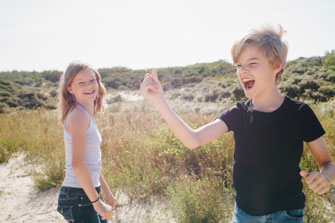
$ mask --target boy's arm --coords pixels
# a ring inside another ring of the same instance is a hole
[[[314,171],[309,173],[305,171],[301,171],[301,175],[305,178],[306,182],[311,190],[321,195],[329,190],[330,183],[334,183],[335,179],[335,166],[332,161],[329,153],[326,147],[324,140],[321,137],[313,141],[307,143],[308,146],[313,156],[318,164],[320,168],[320,172]]]
[[[146,98],[151,101],[167,123],[170,128],[182,142],[186,146],[191,149],[198,147],[218,138],[229,130],[227,126],[222,120],[216,120],[196,130],[194,130],[187,125],[172,109],[167,102],[164,96],[163,90],[158,79],[157,74],[157,70],[153,68],[152,74],[146,74],[143,81],[141,85],[141,94]]]

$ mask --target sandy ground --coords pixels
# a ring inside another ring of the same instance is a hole
[[[64,223],[63,217],[56,211],[57,205],[57,199],[58,193],[57,189],[52,189],[44,192],[40,192],[35,189],[31,177],[28,173],[31,166],[24,163],[24,155],[17,155],[10,160],[7,164],[0,164],[0,222],[17,223],[25,222],[29,223],[44,222],[60,222]],[[146,203],[138,203],[128,204],[126,196],[118,196],[119,205],[116,210],[113,219],[109,222],[116,223],[130,223],[134,222],[145,223],[157,222],[162,223],[174,223],[171,214],[166,207],[165,203],[162,199],[156,198],[152,200],[150,204]]]

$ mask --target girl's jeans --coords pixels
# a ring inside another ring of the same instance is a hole
[[[65,187],[61,186],[58,201],[58,205],[57,210],[68,222],[75,223],[107,223],[107,220],[102,220],[95,210],[94,210],[93,206],[82,188],[77,188]],[[97,192],[100,193],[100,188],[96,188]]]
[[[270,214],[259,216],[253,216],[249,215],[240,209],[235,203],[234,211],[232,221],[232,223],[303,223],[304,209],[285,210],[276,212]]]

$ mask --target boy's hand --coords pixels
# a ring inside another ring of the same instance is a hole
[[[329,190],[330,183],[330,179],[329,181],[328,177],[321,173],[316,171],[311,172],[301,171],[300,174],[305,180],[309,188],[316,193],[318,193],[320,196]]]
[[[155,102],[160,100],[164,98],[164,94],[163,89],[158,79],[157,73],[157,69],[154,68],[151,74],[147,73],[145,74],[144,79],[140,87],[140,91],[143,97],[151,101],[151,102]]]

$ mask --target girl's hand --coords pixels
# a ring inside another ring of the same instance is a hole
[[[330,186],[330,181],[328,177],[322,173],[315,171],[309,173],[305,171],[301,171],[300,174],[305,180],[309,188],[316,193],[317,193],[320,195],[321,195],[328,191]]]
[[[157,69],[154,68],[151,74],[147,73],[145,74],[144,79],[140,87],[140,91],[143,97],[154,103],[159,101],[163,99],[164,97],[164,92],[162,87],[158,79],[157,73]]]
[[[109,196],[105,196],[106,198],[106,202],[105,200],[106,204],[110,205],[114,210],[117,202],[117,201],[113,196],[111,193]]]
[[[96,212],[100,215],[102,220],[107,220],[107,221],[113,217],[113,208],[109,205],[105,204],[100,198],[100,200],[94,203],[93,202],[93,206]]]

